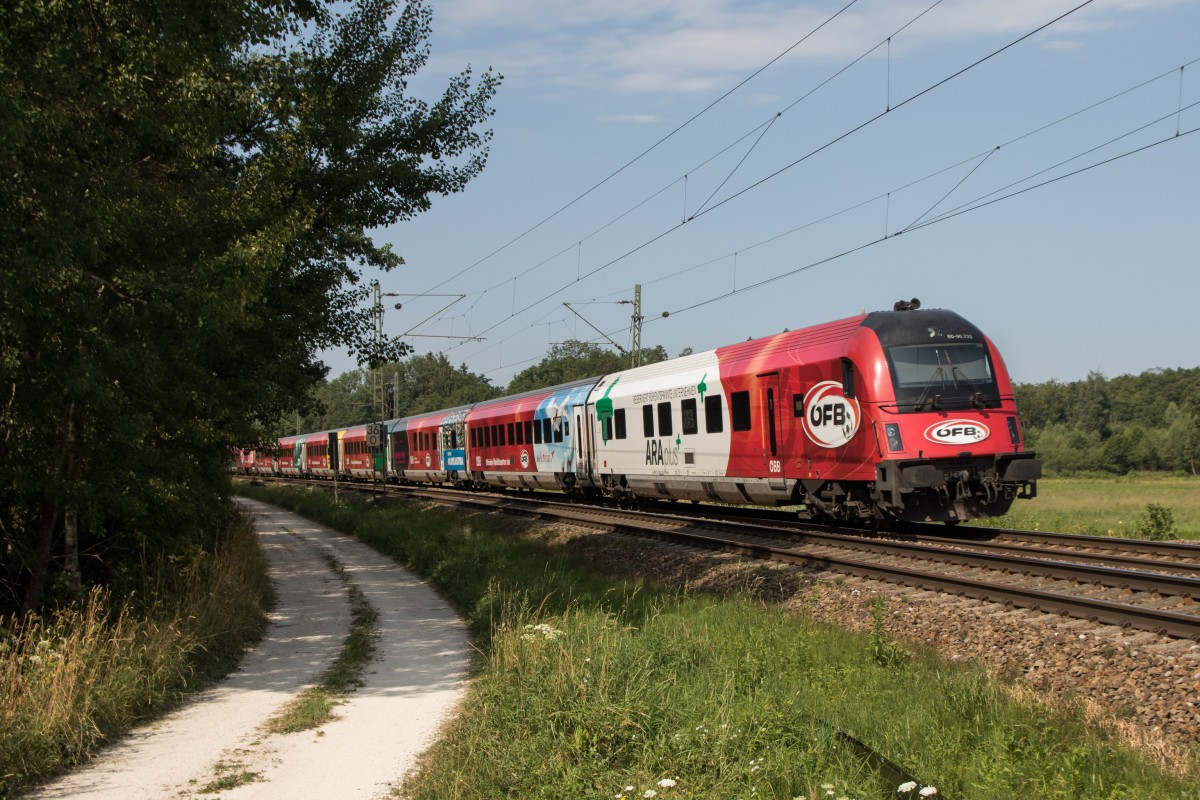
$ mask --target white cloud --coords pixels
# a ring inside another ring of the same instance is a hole
[[[752,73],[825,21],[833,10],[828,4],[733,0],[444,0],[435,5],[435,52],[439,31],[471,41],[467,52],[489,54],[487,59],[472,58],[477,63],[493,63],[514,82],[605,89],[629,94],[712,92]],[[1007,0],[998,4],[972,0],[945,0],[892,41],[893,57],[934,45],[1014,34],[1034,29],[1077,5],[1079,0]],[[929,6],[932,0],[893,0],[889,3],[856,5],[791,52],[787,61],[846,62],[873,47]],[[1054,25],[1042,46],[1062,50],[1083,48],[1082,34],[1118,25],[1125,15],[1197,0],[1103,0]]]
[[[1050,39],[1041,43],[1043,49],[1054,51],[1067,52],[1071,52],[1076,51],[1083,47],[1082,43],[1078,41],[1059,39]]]
[[[601,122],[648,124],[656,123],[660,120],[656,115],[631,113],[627,114],[608,115],[601,118]]]

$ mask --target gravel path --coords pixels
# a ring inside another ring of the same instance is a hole
[[[246,656],[239,671],[169,716],[120,740],[80,769],[28,795],[32,798],[85,798],[89,800],[138,800],[142,798],[287,798],[291,800],[382,797],[414,765],[417,755],[432,742],[440,725],[461,697],[470,657],[466,629],[444,602],[426,585],[365,545],[297,516],[257,502],[242,501],[255,512],[261,542],[269,560],[278,602],[262,644]],[[335,711],[337,718],[316,730],[286,735],[264,733],[262,725],[334,660],[348,630],[350,611],[343,583],[324,558],[331,555],[379,613],[378,657],[368,668],[366,683]],[[218,793],[199,793],[220,776],[256,772],[256,780]]]

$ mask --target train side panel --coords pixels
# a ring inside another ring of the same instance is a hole
[[[475,482],[497,487],[506,487],[574,490],[576,477],[575,435],[570,414],[573,407],[583,404],[597,379],[589,379],[477,404],[468,415],[469,468]]]
[[[610,495],[744,502],[745,482],[727,474],[731,430],[726,393],[715,350],[604,376],[588,398],[586,423],[590,428],[590,466],[592,483]]]

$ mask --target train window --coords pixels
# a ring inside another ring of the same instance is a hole
[[[534,428],[532,420],[526,420],[524,423],[524,437],[526,445],[534,443]]]
[[[554,442],[559,443],[563,442],[567,427],[567,423],[565,419],[561,419],[561,424],[553,430],[553,438]]]
[[[522,423],[519,421],[515,423],[515,431],[516,437],[514,443],[520,445],[525,444],[523,434],[524,432]]]
[[[491,428],[485,425],[481,429],[481,434],[483,446],[489,449],[492,445],[491,432]]]
[[[694,398],[686,398],[681,401],[681,421],[682,433],[686,435],[698,433],[697,402]]]
[[[515,444],[516,442],[514,428],[514,423],[507,423],[507,442],[510,444]]]
[[[723,418],[722,397],[719,395],[710,395],[704,399],[706,422],[706,432],[711,433],[719,433],[723,431]]]
[[[802,393],[793,394],[793,414],[794,418],[803,418],[804,414],[804,396]]]
[[[627,438],[626,419],[625,409],[615,409],[614,415],[616,438],[623,439]]]
[[[414,431],[411,435],[411,450],[415,451],[419,449],[417,442],[417,435]]]
[[[841,358],[843,394],[846,398],[855,398],[854,363],[848,358]]]
[[[565,418],[564,417],[562,427],[564,436],[570,436],[570,430],[569,419]]]
[[[543,440],[546,444],[550,444],[553,440],[552,423],[549,418],[544,418],[542,421],[542,426]]]
[[[612,418],[605,418],[603,422],[604,426],[604,440],[607,441],[613,439],[613,431]],[[579,438],[582,442],[582,437]]]
[[[767,411],[769,434],[770,450],[772,457],[777,455],[776,422],[774,392],[774,388],[768,388],[766,393],[767,401]]]
[[[647,404],[642,406],[643,416],[643,420],[644,434],[645,438],[654,438],[654,412],[652,404]]]
[[[497,446],[501,446],[507,443],[505,436],[505,427],[502,423],[497,425],[497,435],[496,442]]]
[[[533,424],[533,442],[536,444],[540,444],[543,442],[542,427],[540,423],[535,420]]]
[[[473,427],[469,429],[469,440],[471,448],[477,447],[477,429]]]
[[[752,427],[751,420],[749,391],[732,392],[731,400],[732,431],[749,431]]]
[[[672,435],[673,432],[671,406],[670,401],[657,403],[659,435],[666,437]]]

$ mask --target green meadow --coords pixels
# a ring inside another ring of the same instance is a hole
[[[1017,500],[1008,516],[980,523],[985,525],[1023,529],[1132,537],[1144,537],[1148,530],[1165,527],[1160,517],[1157,523],[1147,508],[1154,505],[1167,510],[1173,526],[1169,538],[1200,539],[1200,478],[1174,475],[1131,474],[1124,476],[1077,477],[1053,477],[1038,481],[1038,497],[1028,501]]]

